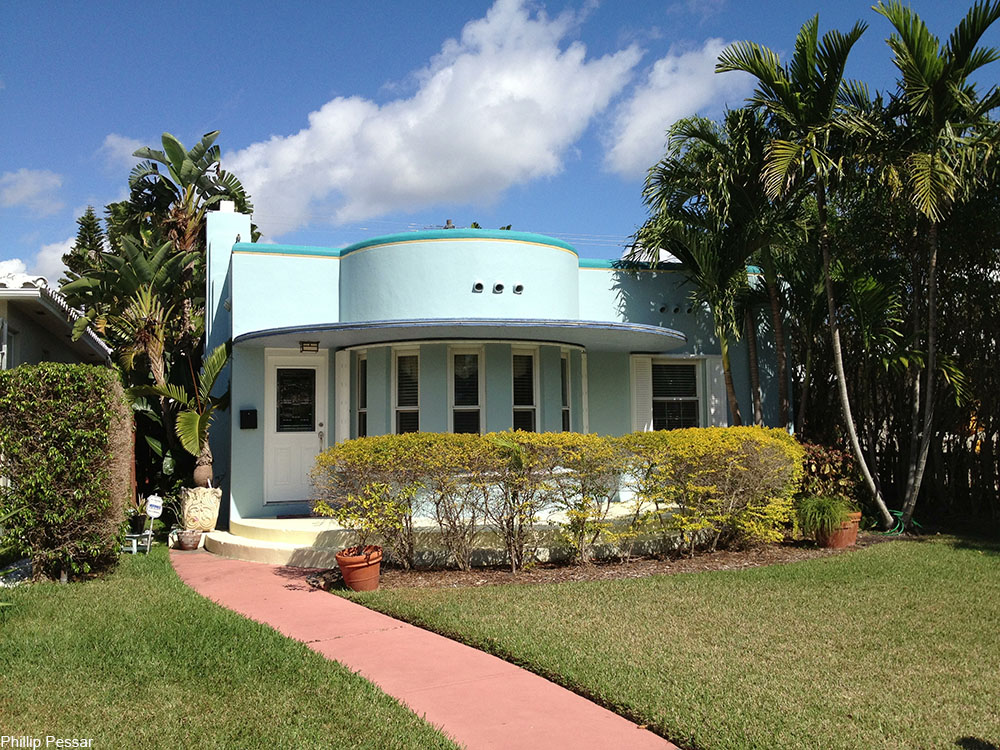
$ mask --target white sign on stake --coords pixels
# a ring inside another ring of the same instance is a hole
[[[162,499],[156,495],[150,495],[146,501],[146,514],[149,518],[154,519],[160,517],[163,508],[162,503]]]

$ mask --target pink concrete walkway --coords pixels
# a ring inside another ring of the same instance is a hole
[[[334,595],[311,588],[304,581],[304,570],[218,558],[206,552],[171,552],[171,562],[182,580],[202,595],[226,607],[272,627],[368,679],[468,748],[607,750],[611,748],[676,748],[670,743],[623,718],[540,677],[490,655],[365,608]]]

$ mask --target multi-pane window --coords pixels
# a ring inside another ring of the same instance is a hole
[[[452,429],[453,433],[477,433],[481,432],[480,373],[480,358],[478,353],[453,353],[452,358]]]
[[[515,353],[512,356],[513,388],[513,430],[536,431],[536,366],[534,353]]]
[[[419,431],[419,357],[415,354],[400,354],[395,357],[396,370],[395,393],[396,400],[395,409],[395,432],[399,434]]]
[[[276,376],[276,406],[277,410],[276,425],[276,432],[313,432],[315,428],[315,395],[316,369],[278,368]]]
[[[699,426],[699,416],[700,410],[698,394],[697,364],[656,363],[652,363],[653,430],[673,429]]]
[[[357,369],[357,437],[363,437],[367,436],[367,359],[364,355],[358,358]]]
[[[570,431],[571,427],[570,390],[569,358],[567,354],[563,354],[561,358],[561,400],[562,410],[561,415],[562,423],[562,431]]]

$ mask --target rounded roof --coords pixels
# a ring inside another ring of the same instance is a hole
[[[341,257],[360,250],[385,245],[444,240],[484,240],[505,241],[548,246],[568,251],[578,256],[576,249],[568,243],[559,239],[539,234],[506,230],[456,228],[399,233],[375,237],[352,244],[340,250]]]

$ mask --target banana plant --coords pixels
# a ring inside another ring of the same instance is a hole
[[[190,394],[184,387],[171,383],[160,386],[143,386],[129,389],[133,398],[140,396],[155,396],[170,402],[178,411],[174,420],[175,433],[185,451],[196,457],[195,484],[201,486],[211,486],[213,459],[209,441],[210,426],[217,412],[228,408],[229,391],[218,397],[212,393],[221,374],[229,360],[232,345],[228,343],[217,346],[204,360],[194,390]]]

